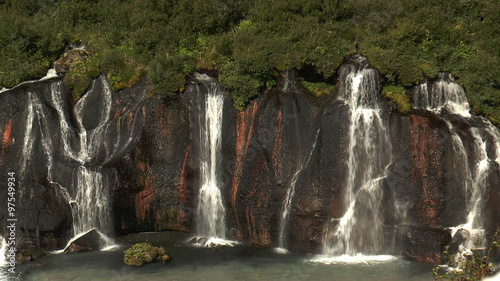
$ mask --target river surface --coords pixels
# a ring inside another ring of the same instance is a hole
[[[340,262],[329,264],[310,261],[315,257],[311,256],[288,254],[280,254],[269,248],[258,248],[242,244],[231,247],[208,248],[196,247],[185,245],[189,238],[186,233],[164,232],[162,233],[146,233],[129,235],[116,240],[124,246],[111,251],[91,252],[75,254],[52,254],[34,262],[17,266],[21,276],[17,280],[37,281],[62,280],[82,281],[103,280],[109,281],[116,280],[223,280],[331,280],[342,281],[371,280],[375,281],[432,280],[431,267],[399,259],[382,262],[366,262],[350,263]],[[167,264],[147,264],[143,267],[137,268],[123,264],[123,252],[129,245],[139,242],[148,242],[155,246],[163,246],[173,259]]]

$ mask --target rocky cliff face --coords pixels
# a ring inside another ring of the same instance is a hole
[[[299,170],[305,155],[311,153],[310,159],[297,179],[295,192],[286,231],[288,249],[298,252],[320,252],[325,223],[331,218],[341,217],[346,207],[342,199],[345,191],[343,185],[346,171],[347,123],[347,109],[344,103],[333,98],[320,105],[311,101],[301,90],[291,91],[274,90],[253,101],[244,112],[234,111],[228,95],[225,102],[222,144],[223,150],[222,185],[226,214],[227,227],[232,238],[261,246],[278,246],[279,222],[282,215],[285,198],[294,174]],[[434,237],[437,246],[432,249],[424,249],[425,254],[416,250],[407,249],[407,255],[423,262],[434,262],[438,260],[440,246],[450,240],[439,229],[463,223],[468,211],[464,206],[467,194],[459,188],[460,184],[454,169],[456,153],[453,148],[450,129],[441,118],[429,112],[417,111],[407,115],[402,115],[389,109],[388,121],[393,154],[384,183],[384,229],[390,237],[403,236],[411,232]],[[138,210],[147,209],[146,220],[155,221],[147,226],[147,230],[191,230],[196,201],[198,169],[195,132],[200,129],[188,123],[189,117],[198,114],[190,105],[195,94],[188,91],[178,103],[167,105],[157,101],[147,106],[157,106],[155,116],[147,121],[144,132],[162,125],[147,137],[143,134],[137,147],[130,155],[137,155],[150,148],[151,136],[157,144],[156,157],[149,156],[149,170],[156,182],[129,180],[124,176],[122,180],[126,182],[136,182],[136,195],[152,194],[148,205],[141,201],[130,202],[130,214],[136,213],[136,220],[121,215],[120,225],[131,232],[145,229],[134,225],[140,217]],[[492,205],[498,198],[498,165],[493,163],[497,172],[489,174],[485,208],[487,233],[490,233],[499,226],[498,215]],[[415,242],[389,239],[388,244],[395,253],[401,253],[401,249]],[[472,125],[457,119],[458,133],[467,137]],[[166,167],[158,153],[174,150],[168,157],[169,169],[162,173],[152,172]],[[129,169],[142,171],[139,162],[131,161]],[[473,144],[464,137],[464,146],[472,148]],[[176,118],[164,117],[174,110]]]
[[[144,82],[133,88],[117,93],[112,92],[104,76],[97,77],[83,98],[75,102],[59,78],[23,84],[0,95],[0,104],[3,110],[0,114],[1,132],[3,139],[0,166],[2,170],[1,178],[7,183],[7,172],[14,172],[16,181],[14,194],[15,202],[15,211],[12,215],[7,212],[8,188],[2,189],[1,203],[6,207],[0,210],[1,223],[5,229],[7,218],[16,217],[18,246],[26,244],[37,244],[49,248],[61,248],[68,239],[81,227],[96,227],[111,233],[113,227],[109,222],[109,191],[114,192],[116,179],[115,163],[130,151],[142,129],[142,114],[141,105],[145,92]]]
[[[320,253],[326,222],[342,216],[347,207],[344,200],[348,138],[348,105],[334,97],[315,103],[300,88],[292,87],[285,90],[275,89],[255,100],[242,112],[235,111],[229,94],[225,95],[223,112],[221,186],[226,215],[227,232],[230,238],[261,246],[277,246],[280,235],[280,222],[288,189],[294,184],[295,192],[291,201],[284,237],[288,249],[295,252]],[[191,87],[175,101],[167,102],[158,97],[146,97],[139,108],[132,98],[144,88],[140,86],[112,95],[115,106],[112,120],[129,113],[129,122],[142,126],[142,130],[127,129],[133,141],[104,166],[112,172],[117,182],[110,190],[115,231],[119,234],[143,231],[193,231],[200,177],[199,167],[198,133],[201,129],[192,120],[200,113],[194,105],[198,96],[205,94]],[[439,258],[439,248],[450,239],[438,229],[464,223],[468,211],[464,203],[469,194],[461,188],[462,184],[456,173],[456,152],[453,146],[453,134],[460,136],[464,146],[472,154],[475,140],[469,136],[472,128],[481,124],[455,118],[453,132],[441,116],[425,111],[414,110],[411,114],[401,115],[386,105],[386,111],[393,156],[383,180],[383,226],[391,253],[401,253],[424,262],[436,262]],[[47,96],[56,79],[16,88],[0,95],[0,132],[3,137],[0,164],[2,171],[21,171],[24,143],[29,142],[33,147],[20,182],[18,214],[26,238],[35,238],[37,230],[45,237],[68,237],[72,219],[70,206],[63,198],[54,182],[64,185],[64,178],[71,178],[71,169],[78,165],[64,157],[60,137],[52,143],[60,149],[44,150],[43,135],[61,131],[58,112]],[[500,170],[496,161],[489,161],[491,171],[486,178],[486,193],[484,201],[484,225],[488,234],[500,226],[500,211],[496,207],[500,202]],[[37,115],[32,124],[27,124],[28,92],[40,91],[39,100],[47,116]],[[46,164],[49,158],[58,171],[57,180],[48,181]],[[422,242],[432,238],[437,243],[432,249],[421,249]],[[489,159],[493,159],[497,149],[491,144],[487,147]],[[72,107],[73,101],[64,93],[64,107]],[[5,222],[6,214],[3,207],[0,213],[0,221]],[[6,205],[3,188],[0,204]],[[131,115],[141,115],[145,118],[135,120]],[[137,111],[127,109],[128,105],[137,107]],[[0,178],[5,183],[5,172]]]

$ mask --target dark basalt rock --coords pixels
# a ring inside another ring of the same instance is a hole
[[[406,226],[400,226],[397,230],[396,238],[397,246],[402,249],[402,253],[407,258],[419,262],[433,265],[441,262],[443,247],[449,243],[451,239],[451,235],[447,230],[419,225],[408,225]]]
[[[64,253],[75,253],[91,251],[97,251],[101,249],[102,245],[105,245],[105,241],[101,235],[97,230],[93,229],[91,230],[75,240],[64,249]]]
[[[18,250],[17,254],[16,255],[16,262],[17,264],[21,264],[25,262],[30,262],[40,258],[46,255],[46,254],[42,249],[37,247],[36,247],[31,248]]]
[[[244,112],[234,110],[230,93],[225,93],[221,142],[223,147],[220,171],[221,190],[226,210],[227,238],[246,242],[259,246],[276,246],[284,202],[293,175],[298,172],[302,161],[311,153],[308,165],[299,174],[287,224],[286,245],[292,252],[315,253],[320,251],[325,223],[331,218],[340,218],[345,211],[344,192],[348,138],[348,107],[344,102],[333,97],[322,104],[313,103],[298,87],[289,86],[286,90],[274,89],[252,101]],[[199,126],[196,122],[207,88],[195,91],[190,87],[175,100],[167,101],[158,96],[144,97],[145,83],[111,95],[110,111],[100,111],[97,105],[110,102],[102,94],[106,87],[105,78],[102,74],[93,83],[87,94],[75,105],[65,89],[61,95],[71,133],[68,144],[78,150],[76,117],[69,113],[75,106],[86,130],[99,133],[95,155],[88,166],[104,166],[105,174],[116,176],[116,185],[110,187],[115,233],[120,234],[148,231],[193,231],[199,183]],[[397,245],[389,245],[391,253],[402,253],[411,259],[427,263],[439,262],[442,246],[451,241],[450,233],[437,227],[463,224],[467,214],[464,204],[466,195],[462,178],[455,168],[456,158],[452,143],[452,133],[441,115],[415,110],[405,116],[391,111],[387,121],[393,156],[383,182],[383,214],[384,228],[389,229],[391,244],[397,236]],[[21,158],[26,132],[30,92],[38,101],[31,133],[32,149],[17,188],[20,241],[44,241],[44,237],[67,240],[71,223],[71,209],[64,197],[63,186],[71,194],[71,178],[79,163],[63,155],[60,121],[50,91],[57,79],[21,85],[0,95],[0,170],[19,172],[23,164]],[[483,217],[488,238],[500,225],[500,176],[498,163],[491,161],[485,196]],[[473,149],[473,139],[469,136],[471,128],[479,127],[483,123],[455,116],[445,116],[453,125],[468,151]],[[42,138],[49,135],[56,150],[44,152]],[[5,229],[6,209],[0,210],[0,229]],[[350,58],[355,67],[363,67],[367,62],[360,58]],[[0,190],[0,205],[7,205],[6,188]],[[47,167],[50,157],[54,173],[49,181]],[[113,124],[100,129],[103,118]],[[495,152],[491,144],[486,150],[490,156]],[[7,176],[0,173],[0,182],[7,182]],[[293,83],[293,77],[289,74],[287,83]],[[451,244],[460,243],[457,236]],[[41,120],[41,112],[48,118]],[[62,65],[58,71],[66,71]],[[99,248],[93,245],[86,248]]]
[[[451,241],[449,245],[449,250],[451,253],[455,253],[459,250],[459,246],[465,242],[470,236],[470,234],[468,230],[464,229],[459,229],[453,236]]]

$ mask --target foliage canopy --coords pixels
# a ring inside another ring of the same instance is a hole
[[[173,98],[184,86],[189,73],[196,69],[218,70],[220,80],[233,94],[236,107],[243,108],[251,99],[274,83],[280,73],[287,69],[297,69],[303,77],[315,77],[310,82],[331,82],[337,68],[349,54],[360,53],[369,58],[373,66],[380,70],[386,86],[408,87],[415,84],[425,76],[432,78],[442,71],[451,72],[465,88],[472,103],[493,118],[500,120],[500,4],[497,0],[460,0],[456,1],[424,0],[403,1],[397,0],[374,1],[367,0],[155,0],[0,0],[0,87],[8,87],[25,80],[41,77],[70,43],[83,43],[92,56],[67,75],[96,74],[91,69],[99,69],[108,75],[117,89],[129,85],[145,74],[151,83],[153,92]]]

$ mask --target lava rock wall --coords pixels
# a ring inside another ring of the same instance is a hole
[[[331,218],[340,218],[345,211],[344,187],[348,141],[348,106],[334,96],[317,103],[298,86],[289,91],[273,90],[252,101],[244,112],[235,110],[229,93],[225,93],[222,126],[221,187],[226,213],[226,222],[229,238],[261,246],[277,246],[284,201],[294,175],[300,172],[296,180],[285,236],[289,250],[304,253],[320,253],[325,225]],[[136,98],[144,89],[144,83],[113,95],[112,120],[124,119],[113,127],[118,135],[108,137],[112,143],[124,141],[115,136],[124,135],[131,138],[130,144],[108,159],[104,165],[116,179],[111,194],[114,228],[118,235],[146,231],[193,231],[200,180],[197,131],[202,129],[193,121],[199,112],[193,105],[202,93],[195,93],[192,86],[177,99],[168,102],[157,96],[149,96],[140,101]],[[424,262],[436,262],[440,245],[449,240],[440,229],[462,223],[468,212],[463,206],[466,195],[454,169],[455,159],[450,129],[442,119],[430,113],[416,110],[404,115],[396,112],[387,102],[389,131],[393,155],[383,182],[384,202],[384,230],[391,239],[387,246],[393,253],[401,253]],[[23,234],[28,240],[43,237],[68,238],[71,221],[71,210],[56,184],[72,186],[64,180],[70,178],[77,164],[63,156],[61,134],[52,132],[62,132],[60,114],[52,102],[50,92],[56,79],[23,85],[0,94],[0,133],[2,140],[0,155],[1,179],[5,183],[8,171],[23,171],[23,178],[19,188],[19,207],[17,212]],[[497,172],[488,176],[484,212],[487,233],[492,233],[500,224],[500,169],[496,163],[492,163]],[[36,93],[43,116],[35,111],[35,122],[27,124],[30,92]],[[466,136],[474,125],[458,120],[453,121],[461,136]],[[436,248],[420,250],[418,241],[425,241],[427,237],[436,237]],[[61,95],[63,107],[73,108],[75,104],[65,89]],[[91,127],[97,115],[88,107],[86,126]],[[54,134],[51,145],[58,149],[44,150],[46,134]],[[58,174],[48,178],[47,166],[49,161]],[[0,204],[6,206],[6,189],[2,187]],[[0,220],[3,224],[8,216],[3,207],[0,211]],[[32,146],[28,160],[24,159],[26,143]],[[465,147],[471,149],[473,141],[463,137]],[[69,124],[76,127],[74,117],[68,115]],[[95,95],[94,104],[99,104],[99,95]]]

